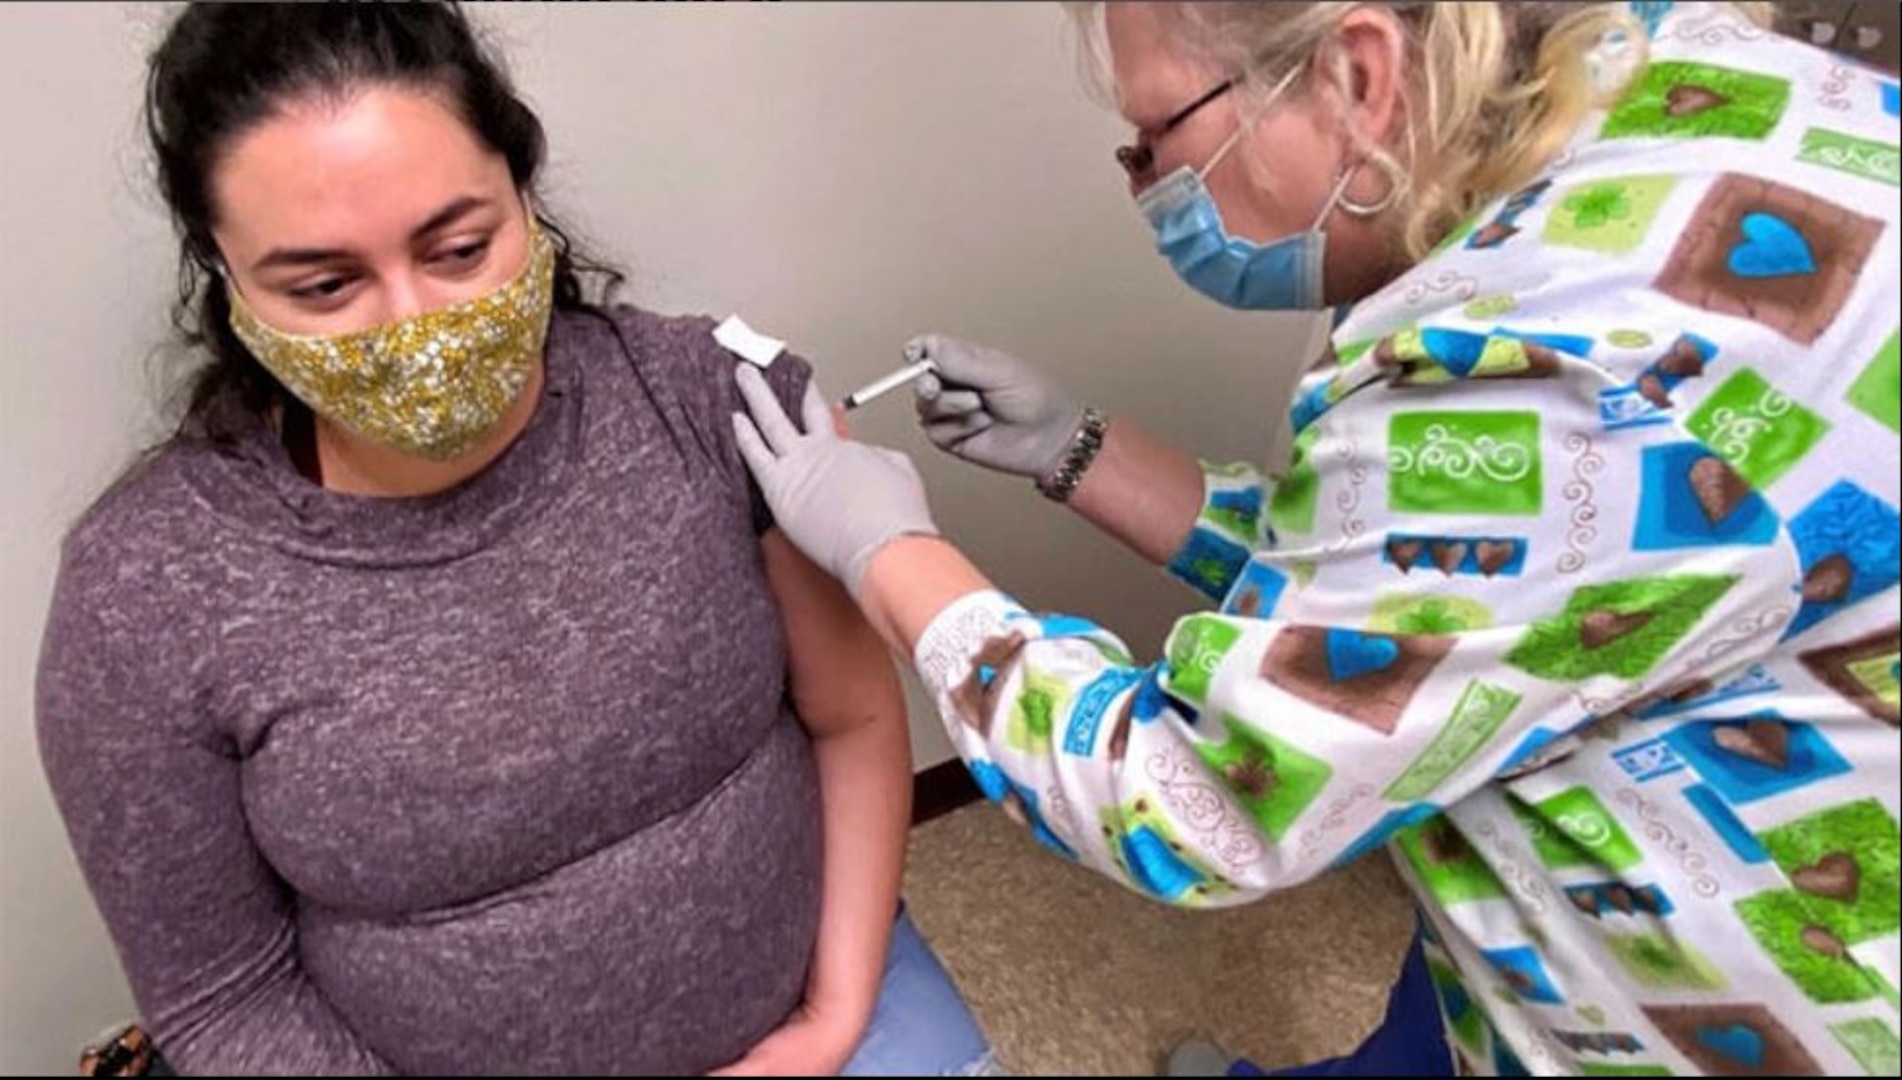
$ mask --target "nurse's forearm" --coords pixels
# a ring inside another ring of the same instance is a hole
[[[1193,528],[1204,499],[1204,477],[1197,459],[1154,438],[1129,421],[1117,417],[1109,423],[1103,447],[1069,502],[1077,513],[1154,564],[1166,565],[1181,551]]]
[[[917,642],[936,617],[957,600],[969,594],[994,588],[991,582],[952,544],[936,537],[908,536],[892,541],[875,554],[867,566],[859,590],[860,603],[870,623],[890,647],[904,657],[913,656]]]
[[[1200,464],[1192,457],[1149,436],[1133,424],[1119,419],[1110,423],[1102,450],[1071,498],[1070,506],[1078,513],[1155,564],[1166,564],[1176,556],[1190,535],[1203,502],[1204,478]],[[953,544],[935,537],[906,536],[888,544],[868,562],[858,595],[868,620],[892,649],[909,658],[927,627],[955,601],[971,593],[995,587]]]

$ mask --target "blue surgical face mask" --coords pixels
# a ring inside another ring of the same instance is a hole
[[[1255,121],[1245,121],[1200,170],[1184,165],[1140,193],[1136,204],[1157,234],[1158,249],[1188,286],[1224,306],[1244,310],[1317,310],[1325,306],[1323,280],[1326,239],[1321,227],[1342,199],[1351,170],[1344,172],[1310,230],[1264,245],[1231,236],[1224,226],[1219,208],[1203,181],[1240,140]],[[1256,121],[1290,84],[1296,72],[1290,72],[1255,113]]]

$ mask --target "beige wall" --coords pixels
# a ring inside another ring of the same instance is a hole
[[[548,123],[555,157],[547,195],[596,245],[631,270],[630,298],[667,311],[742,312],[755,326],[795,343],[836,393],[895,366],[903,339],[926,328],[972,336],[1034,357],[1086,395],[1215,456],[1264,456],[1311,322],[1225,314],[1174,284],[1123,192],[1109,152],[1122,130],[1081,92],[1069,29],[1053,4],[854,4],[507,7],[483,12],[508,45],[520,83]],[[0,232],[10,250],[0,269],[0,622],[0,1072],[66,1069],[77,1042],[130,1009],[114,959],[74,868],[41,776],[31,730],[32,671],[60,530],[153,427],[158,384],[145,358],[160,339],[172,250],[144,181],[136,133],[138,62],[161,15],[148,5],[7,5],[0,5]],[[1024,489],[938,458],[910,428],[908,405],[894,397],[860,420],[862,434],[918,451],[944,525],[1006,586],[1037,605],[1090,614],[1125,632],[1139,653],[1151,653],[1187,597]],[[942,761],[948,751],[934,715],[914,709],[919,762]]]

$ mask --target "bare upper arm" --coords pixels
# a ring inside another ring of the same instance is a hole
[[[799,551],[778,528],[770,528],[761,537],[766,576],[780,614],[787,644],[789,684],[800,718],[815,735],[836,734],[891,714],[903,718],[903,694],[890,653],[843,586]]]

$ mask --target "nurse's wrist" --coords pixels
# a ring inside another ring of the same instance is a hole
[[[1167,565],[1191,533],[1202,508],[1205,484],[1202,468],[1195,457],[1146,433],[1139,424],[1120,418],[1106,432],[1103,447],[1069,502],[1070,509],[1153,564]]]
[[[918,641],[937,616],[964,596],[994,588],[991,583],[953,544],[941,538],[911,535],[895,538],[872,554],[862,571],[855,594],[867,618],[889,646],[904,655],[911,655]]]
[[[1109,421],[1103,412],[1093,407],[1084,407],[1075,425],[1056,458],[1035,480],[1038,490],[1048,498],[1060,503],[1068,503],[1100,454],[1106,438]]]

